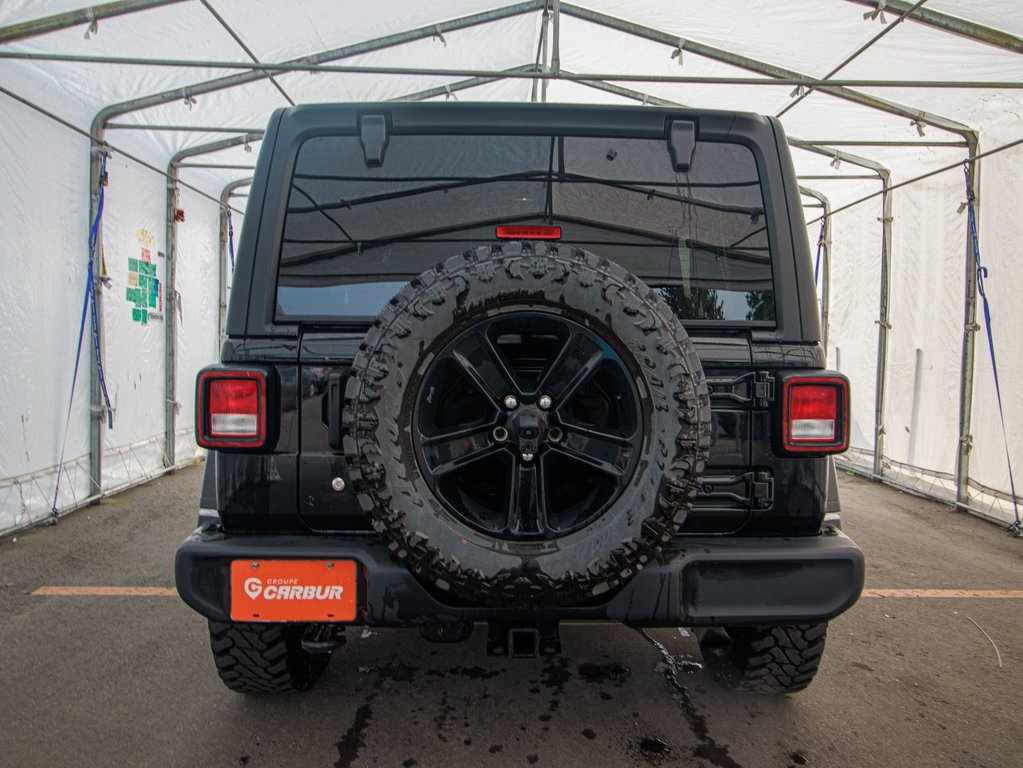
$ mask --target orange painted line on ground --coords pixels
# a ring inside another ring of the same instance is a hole
[[[986,599],[1023,599],[1023,590],[929,589],[864,589],[861,596],[867,598],[945,598]]]
[[[30,593],[35,596],[177,596],[177,589],[161,587],[120,586],[43,586]]]
[[[876,589],[868,588],[863,590],[861,597],[868,598],[910,598],[979,599],[1023,599],[1023,590],[981,590],[959,589]],[[172,597],[178,594],[175,588],[134,586],[42,586],[30,593],[34,596],[131,596],[149,596]]]

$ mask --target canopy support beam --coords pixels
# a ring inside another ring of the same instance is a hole
[[[216,11],[208,0],[199,0],[202,4],[223,28],[254,63],[259,64],[259,59],[251,49],[221,15]],[[291,107],[297,105],[271,73],[264,71],[269,81],[288,103]]]
[[[422,101],[448,95],[457,92],[503,80],[505,78],[498,75],[487,77],[475,77],[398,96],[387,100],[387,102],[397,102]],[[534,71],[535,66],[531,64],[512,68],[505,71],[509,73],[527,71]]]
[[[969,126],[922,110],[906,106],[857,91],[845,86],[827,85],[823,81],[815,83],[818,91],[867,107],[913,120],[960,135],[971,131]],[[685,51],[775,79],[788,80],[807,80],[812,79],[800,73],[691,40],[685,40]],[[679,41],[677,36],[564,2],[560,8],[565,14],[651,41],[658,42],[673,49],[678,47]]]
[[[117,123],[107,123],[106,130],[133,130],[157,132],[184,132],[207,133],[253,133],[263,130],[258,128],[238,128],[215,126],[156,125]]]
[[[925,7],[913,10],[908,16],[909,20],[939,29],[971,40],[1018,53],[1023,53],[1023,39],[1012,34],[953,16]],[[900,0],[887,0],[883,6],[894,13],[904,14],[912,9],[912,4]],[[877,0],[849,0],[855,3],[877,9],[880,4]]]
[[[885,36],[890,33],[902,22],[906,19],[908,14],[923,5],[928,0],[917,0],[916,4],[907,11],[900,14],[898,18],[891,24],[885,26],[869,40],[848,56],[826,74],[823,79],[828,80],[857,58],[868,50]],[[796,106],[811,94],[814,88],[803,90],[798,88],[794,99],[775,114],[779,118]]]
[[[535,67],[534,71],[544,73],[548,71],[548,41],[550,17],[550,13],[545,4],[542,16]],[[531,101],[535,103],[538,99],[538,87],[541,81],[533,80],[531,90]],[[548,78],[543,78],[541,91],[542,101],[546,103],[547,97]]]
[[[182,0],[118,0],[116,1],[78,9],[18,23],[0,28],[0,44],[5,44],[84,24],[91,24],[100,20],[141,11],[161,6],[182,2]]]
[[[968,148],[967,141],[938,141],[862,140],[790,139],[789,143],[794,146],[811,145],[846,146],[881,147],[912,147],[935,148],[939,147],[960,148]]]

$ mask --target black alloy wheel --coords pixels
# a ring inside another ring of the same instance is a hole
[[[413,445],[424,476],[431,489],[457,517],[478,530],[503,539],[556,538],[578,530],[604,514],[632,478],[643,439],[641,401],[623,355],[593,329],[560,315],[533,310],[516,312],[484,320],[462,332],[442,347],[426,372],[415,408]]]

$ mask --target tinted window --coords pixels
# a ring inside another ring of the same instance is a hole
[[[405,282],[449,256],[493,241],[496,224],[556,224],[562,226],[562,242],[583,247],[620,263],[659,290],[682,320],[774,321],[775,313],[769,246],[760,184],[754,157],[747,148],[736,144],[698,142],[689,173],[674,171],[665,140],[543,136],[445,136],[391,135],[382,167],[367,168],[358,136],[337,136],[309,139],[300,148],[292,182],[282,244],[278,290],[277,320],[372,317]]]

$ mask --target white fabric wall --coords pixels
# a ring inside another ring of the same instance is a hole
[[[219,359],[219,331],[217,326],[219,295],[219,238],[220,218],[217,206],[186,188],[179,196],[179,204],[185,211],[186,221],[177,225],[177,283],[182,316],[178,326],[177,390],[176,398],[180,406],[177,420],[176,459],[178,463],[203,455],[194,440],[195,379],[199,369]],[[236,216],[236,242],[242,216]]]
[[[140,259],[142,247],[135,234],[141,229],[154,234],[155,243],[150,250],[158,279],[164,284],[166,273],[166,259],[157,255],[166,252],[164,227],[165,215],[165,184],[151,171],[116,154],[109,161],[103,231],[105,263],[111,283],[104,296],[105,342],[108,392],[114,408],[114,425],[105,432],[104,488],[114,489],[158,472],[163,468],[164,396],[164,322],[139,323],[132,320],[132,306],[124,295],[128,284],[128,258]]]
[[[25,107],[7,100],[0,112],[0,179],[0,209],[3,213],[3,236],[0,240],[0,269],[5,277],[0,282],[0,387],[4,402],[0,416],[0,531],[30,523],[47,515],[53,502],[55,471],[61,453],[86,276],[87,209],[81,202],[88,185],[88,142]],[[64,452],[69,474],[62,483],[60,507],[88,495],[88,443],[89,363],[85,350]]]
[[[0,210],[4,211],[0,266],[10,279],[1,280],[0,381],[5,403],[0,416],[0,512],[0,533],[47,519],[53,506],[87,272],[89,142],[66,128],[17,103],[8,103],[0,113],[0,178],[22,180],[22,184],[0,184]],[[142,481],[164,471],[165,310],[162,319],[142,325],[132,320],[132,305],[126,298],[128,259],[141,257],[140,229],[153,234],[151,257],[162,285],[166,280],[165,235],[166,179],[115,152],[109,160],[103,224],[103,254],[110,283],[104,290],[104,367],[114,414],[114,427],[105,431],[102,483],[107,494]],[[194,377],[199,368],[216,360],[220,349],[217,329],[219,234],[218,205],[184,188],[178,204],[186,210],[186,222],[178,225],[178,289],[182,301],[179,321],[177,465],[203,455],[193,440]],[[91,333],[88,317],[74,400],[68,427],[57,510],[71,509],[88,497]],[[201,176],[202,186],[219,195],[218,180]],[[159,167],[168,161],[150,153],[145,158]],[[143,142],[132,151],[147,150]]]

